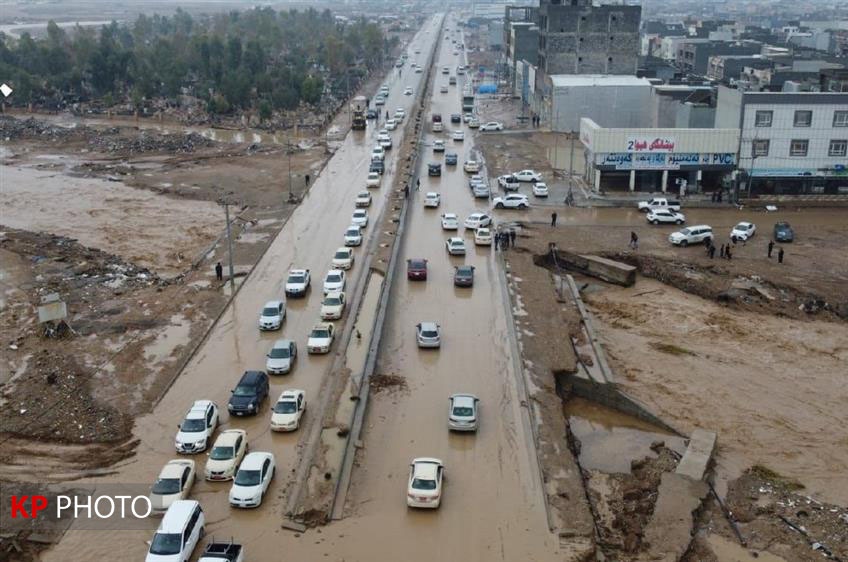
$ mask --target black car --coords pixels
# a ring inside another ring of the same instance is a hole
[[[448,165],[457,165],[458,159],[458,157],[456,153],[446,153],[445,156],[445,164]]]
[[[366,113],[366,118],[369,119],[377,119],[379,114],[378,113],[375,109],[368,109]]]
[[[472,287],[474,282],[474,266],[466,265],[455,267],[454,285],[458,287]]]
[[[370,165],[369,172],[377,172],[382,175],[385,169],[384,162],[380,160],[373,160]]]
[[[269,394],[269,382],[268,375],[262,371],[246,371],[241,378],[237,386],[232,392],[228,405],[228,409],[231,414],[239,416],[244,415],[253,415],[257,414],[263,401],[267,399]]]
[[[440,163],[430,163],[428,166],[428,176],[441,176],[441,172],[442,168]]]
[[[459,114],[451,114],[451,122],[454,123],[461,123],[462,119],[462,116]]]
[[[794,241],[794,231],[788,222],[783,221],[777,222],[774,226],[774,237],[775,241],[780,242],[790,242]]]

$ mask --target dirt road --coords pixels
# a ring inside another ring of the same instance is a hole
[[[210,535],[233,536],[250,546],[251,556],[264,560],[275,558],[281,550],[292,554],[299,547],[313,557],[326,551],[317,539],[306,541],[280,530],[282,508],[308,424],[321,422],[307,410],[305,426],[295,434],[271,434],[268,424],[269,406],[264,405],[258,417],[232,420],[225,411],[230,392],[244,369],[264,369],[265,355],[275,339],[285,336],[297,341],[300,356],[292,374],[271,378],[271,400],[275,400],[284,387],[305,389],[308,403],[316,405],[333,356],[307,356],[305,343],[310,329],[318,320],[322,280],[336,247],[342,246],[342,234],[350,222],[354,195],[363,189],[376,130],[372,123],[364,133],[355,131],[348,135],[243,287],[200,350],[152,413],[136,421],[135,434],[141,440],[136,457],[120,467],[108,481],[127,482],[152,482],[161,466],[176,455],[173,448],[175,428],[194,399],[214,399],[222,409],[223,428],[234,427],[247,429],[251,451],[268,450],[277,456],[277,476],[262,508],[252,511],[232,510],[227,503],[228,484],[197,483],[192,495],[201,500],[207,515],[207,531]],[[99,560],[111,557],[119,551],[136,560],[144,556],[149,532],[124,532],[104,534],[92,542],[89,533],[71,530],[44,560]],[[289,299],[287,318],[281,333],[259,333],[257,326],[258,313],[265,301],[281,297],[286,273],[292,267],[309,268],[313,275],[313,289],[306,300]],[[405,107],[409,114],[412,97],[403,95],[404,86],[418,88],[422,76],[410,72],[387,81],[392,90],[386,106]],[[372,190],[374,202],[368,211],[374,223],[384,205],[396,165],[396,156],[390,152],[381,190]],[[347,290],[352,295],[367,243],[355,251],[356,259]],[[434,39],[436,33],[418,35],[410,48],[424,51]],[[374,237],[373,224],[366,231],[366,238]],[[358,538],[369,544],[367,535]]]

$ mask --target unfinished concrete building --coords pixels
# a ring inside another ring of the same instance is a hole
[[[618,75],[635,74],[640,50],[640,38],[639,34],[641,11],[641,6],[613,5],[593,6],[591,0],[541,0],[539,10],[539,67],[546,75],[573,74],[614,74]]]

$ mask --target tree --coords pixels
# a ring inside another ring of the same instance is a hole
[[[260,123],[265,121],[271,118],[272,114],[272,107],[268,100],[262,99],[258,106]]]
[[[323,89],[323,79],[313,76],[309,76],[302,81],[301,88],[300,87],[302,99],[307,103],[314,104],[320,101]]]

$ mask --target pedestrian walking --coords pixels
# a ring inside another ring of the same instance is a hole
[[[494,250],[497,251],[499,250],[499,234],[495,234],[493,242],[494,244]]]
[[[510,246],[514,248],[515,244],[516,232],[513,228],[510,228],[509,233],[509,240]]]
[[[638,249],[638,235],[634,232],[636,231],[631,231],[630,241],[629,246],[631,249],[636,250]]]
[[[407,183],[404,187],[404,190],[405,198],[408,198],[409,192],[409,186]]]
[[[725,256],[726,248],[724,244],[723,243],[720,249],[720,258],[724,258]]]
[[[310,176],[311,175],[307,174],[305,176],[305,185],[308,187],[310,183]]]
[[[710,244],[709,249],[709,257],[710,259],[714,259],[714,257],[716,249],[714,245],[715,244]]]
[[[573,191],[571,187],[569,187],[569,190],[567,194],[565,202],[567,206],[573,206],[574,202]]]
[[[725,251],[725,257],[727,260],[731,260],[732,258],[731,248],[730,245],[728,245]]]
[[[419,191],[420,189],[420,178],[417,178],[416,183],[416,189],[414,190]]]
[[[219,282],[223,280],[223,267],[220,261],[216,263],[215,270],[216,278]]]
[[[552,212],[551,217],[551,227],[555,227],[556,226],[557,218],[557,214],[556,212]]]
[[[770,259],[772,256],[772,254],[774,246],[774,241],[772,240],[770,240],[768,244],[768,258]]]
[[[783,263],[784,257],[784,249],[782,248],[780,248],[778,254],[778,263],[781,264]]]

